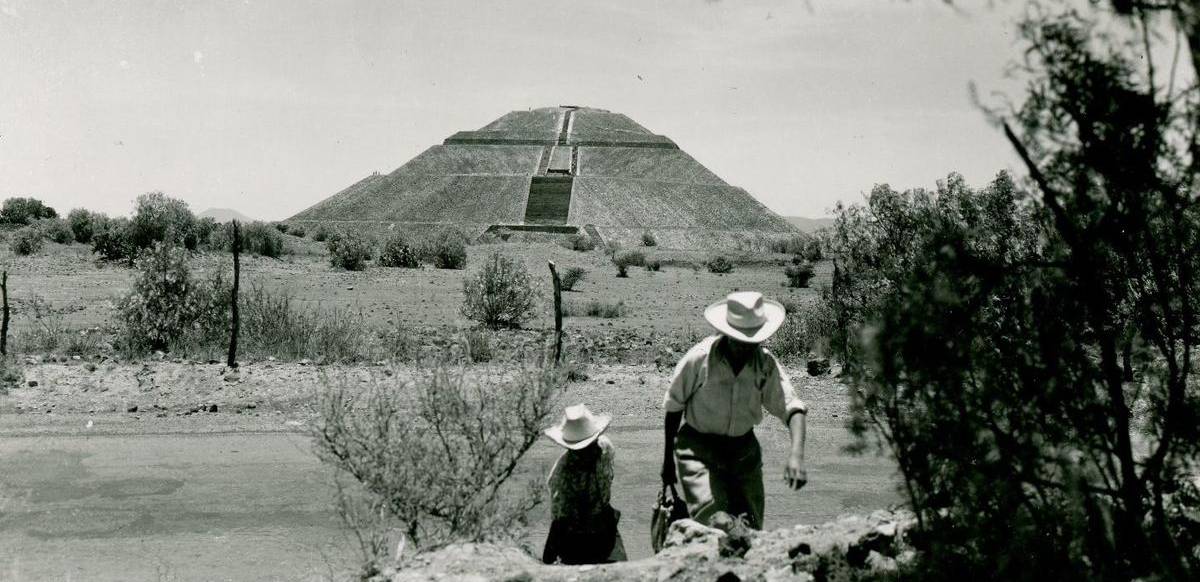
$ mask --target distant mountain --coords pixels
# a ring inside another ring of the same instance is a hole
[[[801,230],[802,232],[811,233],[823,228],[828,227],[833,225],[835,219],[826,217],[822,218],[812,218],[784,216],[784,219]]]
[[[198,218],[211,218],[220,223],[225,223],[234,220],[241,222],[253,222],[255,219],[249,217],[235,210],[226,208],[210,208],[198,214]]]

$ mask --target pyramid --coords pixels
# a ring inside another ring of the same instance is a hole
[[[676,248],[713,247],[754,238],[795,234],[796,228],[753,198],[748,192],[723,181],[667,138],[653,133],[622,114],[586,107],[563,106],[511,112],[476,131],[459,131],[388,174],[373,174],[292,217],[288,222],[333,223],[356,228],[375,225],[412,232],[451,224],[473,235],[489,231],[585,232],[600,240],[637,241],[645,230],[653,233],[661,245]]]

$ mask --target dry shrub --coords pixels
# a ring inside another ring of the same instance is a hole
[[[420,266],[420,251],[403,233],[395,232],[385,242],[378,261],[380,266],[389,267],[416,268]]]
[[[814,274],[814,267],[812,263],[802,262],[785,267],[784,273],[788,280],[788,287],[795,288],[807,288]]]
[[[326,243],[330,258],[330,262],[333,267],[351,271],[360,271],[366,269],[366,263],[374,257],[374,243],[366,237],[355,233],[347,233],[342,236],[331,238]]]
[[[519,260],[511,259],[498,252],[493,252],[480,270],[475,275],[464,280],[464,298],[462,308],[463,315],[494,329],[505,327],[517,327],[531,316],[539,295],[526,268]]]
[[[422,260],[428,262],[438,269],[461,269],[465,268],[467,257],[467,246],[468,238],[466,234],[456,229],[446,228],[433,233],[424,243],[421,250]]]
[[[566,291],[574,291],[577,284],[585,278],[587,271],[581,267],[567,267],[560,277],[560,284],[562,289]]]
[[[342,487],[338,499],[338,512],[360,541],[367,576],[379,571],[399,535],[413,550],[426,550],[457,541],[519,540],[531,510],[541,502],[541,482],[518,483],[514,478],[521,460],[540,436],[553,411],[554,401],[565,383],[562,372],[543,356],[536,362],[523,362],[519,369],[468,375],[464,368],[436,362],[410,383],[398,385],[393,380],[377,379],[364,387],[358,381],[329,380],[317,398],[319,418],[312,430],[319,458],[334,468],[343,481],[352,479],[353,488]]]
[[[594,250],[597,247],[595,243],[589,235],[578,233],[569,236],[566,240],[564,246],[569,249],[581,252],[586,252]]]
[[[657,246],[657,240],[653,234],[647,230],[641,234],[641,241],[643,246],[648,247],[652,247]]]
[[[719,274],[725,274],[733,272],[734,268],[733,262],[724,255],[715,255],[705,261],[705,265],[709,272]]]
[[[611,260],[617,268],[617,277],[628,277],[627,269],[632,266],[640,267],[645,265],[645,255],[641,251],[633,250],[628,251],[620,251],[614,253]]]
[[[568,317],[577,317],[581,316],[605,318],[610,319],[622,317],[625,313],[626,309],[623,301],[611,302],[605,302],[593,299],[581,305],[579,304],[569,303],[564,305],[564,315]]]
[[[34,254],[40,251],[44,245],[44,238],[41,230],[33,226],[26,226],[17,230],[11,235],[10,244],[10,248],[12,252],[18,255],[25,256]]]

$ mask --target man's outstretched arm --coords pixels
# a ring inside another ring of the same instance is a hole
[[[807,482],[807,475],[804,461],[806,437],[806,412],[793,412],[788,419],[788,425],[791,438],[791,449],[784,476],[785,482],[794,490],[800,490]]]

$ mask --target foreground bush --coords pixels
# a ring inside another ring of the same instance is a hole
[[[420,266],[419,250],[416,245],[412,244],[408,238],[401,233],[397,232],[389,236],[385,242],[378,261],[379,265],[387,267],[416,268]]]
[[[505,256],[499,252],[493,252],[478,272],[464,280],[464,296],[462,311],[464,316],[492,328],[517,327],[532,315],[538,296],[531,277],[523,263]]]
[[[39,200],[31,197],[13,197],[5,200],[0,208],[0,223],[23,225],[27,225],[44,218],[57,218],[58,214],[54,209],[47,206]]]
[[[196,322],[198,309],[195,285],[188,264],[188,252],[184,249],[159,243],[142,255],[135,263],[139,273],[130,292],[118,305],[118,312],[124,328],[122,335],[129,346],[136,350],[167,350],[171,342],[181,337]]]
[[[467,236],[459,230],[447,228],[438,231],[431,235],[424,243],[421,250],[422,260],[428,262],[438,269],[461,269],[465,268],[467,257]]]
[[[26,226],[15,231],[11,234],[10,243],[10,248],[15,255],[25,256],[34,254],[40,251],[44,245],[44,238],[41,230],[33,226]]]
[[[360,271],[366,268],[366,262],[372,259],[374,252],[374,243],[366,237],[355,233],[348,233],[342,236],[329,239],[326,246],[330,257],[330,262],[333,267],[353,271]]]
[[[363,575],[373,575],[398,543],[388,532],[398,530],[407,545],[418,551],[456,541],[519,540],[530,513],[541,501],[541,479],[518,484],[513,478],[523,457],[541,436],[541,430],[552,419],[554,401],[565,383],[561,373],[545,359],[502,375],[469,376],[464,369],[438,364],[419,374],[412,383],[401,387],[389,380],[379,380],[363,388],[359,382],[330,382],[318,398],[319,417],[312,431],[319,457],[352,484],[339,490],[338,511],[345,523],[354,529],[367,564]]]

